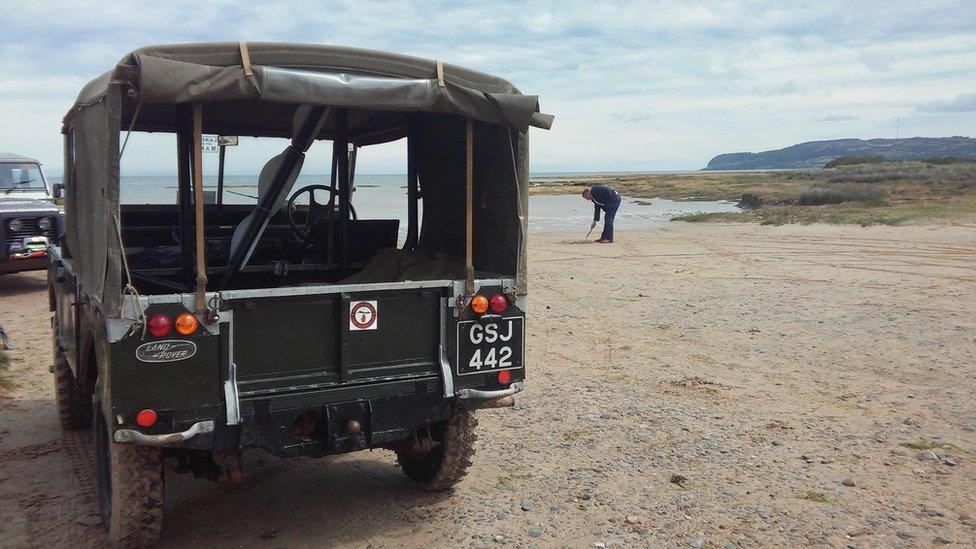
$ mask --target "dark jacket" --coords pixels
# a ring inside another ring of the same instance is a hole
[[[590,188],[591,199],[594,204],[594,221],[600,221],[600,210],[606,211],[608,207],[618,207],[620,203],[620,195],[618,191],[606,185],[598,184]]]

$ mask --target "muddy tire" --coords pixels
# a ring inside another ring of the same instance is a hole
[[[105,418],[96,407],[95,460],[98,503],[102,524],[113,547],[144,547],[153,545],[158,541],[162,528],[163,500],[163,469],[159,448],[126,443],[112,443]]]
[[[75,378],[63,357],[56,360],[53,366],[53,370],[55,378],[55,393],[60,422],[63,429],[69,431],[86,429],[91,427],[92,419],[92,404],[90,396],[82,393]]]
[[[477,439],[476,428],[479,421],[471,411],[461,409],[439,429],[431,434],[441,443],[425,454],[418,455],[403,451],[398,451],[397,456],[399,464],[404,473],[424,490],[435,491],[447,490],[457,484],[467,473],[467,469],[471,466],[475,450],[474,445]]]

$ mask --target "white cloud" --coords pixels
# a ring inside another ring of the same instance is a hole
[[[325,5],[316,0],[242,3],[228,0],[157,2],[70,2],[53,9],[48,1],[20,1],[3,7],[5,27],[33,29],[21,39],[0,42],[0,124],[0,148],[42,157],[53,169],[60,163],[60,139],[56,126],[83,83],[108,69],[129,50],[148,44],[193,41],[255,40],[334,43],[432,57],[502,75],[528,93],[540,94],[543,110],[558,115],[553,131],[533,134],[533,158],[535,169],[594,170],[697,168],[718,152],[775,148],[814,138],[887,136],[894,133],[894,120],[931,135],[969,134],[976,123],[976,113],[966,107],[976,69],[976,16],[967,1],[902,2],[685,2],[674,0],[635,2],[411,2],[343,1]],[[392,147],[363,154],[375,158],[374,172],[402,167],[402,150]],[[144,154],[136,145],[128,162],[134,170],[165,169],[148,145]],[[240,165],[240,171],[258,170],[264,158],[258,153]],[[955,111],[951,118],[934,111]]]
[[[947,100],[937,100],[919,106],[919,110],[924,112],[943,113],[976,112],[976,92],[972,93],[957,94],[954,98]]]
[[[856,120],[860,117],[853,115],[836,114],[834,115],[829,115],[819,116],[813,119],[818,122],[843,122]]]

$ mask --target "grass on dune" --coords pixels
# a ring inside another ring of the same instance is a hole
[[[813,186],[802,192],[797,198],[795,204],[803,206],[833,204],[840,204],[848,202],[870,203],[876,205],[884,205],[887,200],[888,192],[881,185],[860,183],[830,183],[823,185]]]
[[[778,206],[767,206],[754,210],[747,210],[740,213],[701,213],[674,217],[671,221],[702,222],[756,222],[764,225],[807,224],[823,223],[834,224],[857,224],[863,226],[884,225],[931,224],[976,221],[976,192],[964,196],[935,201],[891,203],[887,204],[853,203],[813,206],[782,205]]]

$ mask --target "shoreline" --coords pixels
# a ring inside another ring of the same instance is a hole
[[[638,199],[654,199],[715,201],[724,200],[751,207],[740,212],[709,212],[678,215],[674,220],[694,222],[721,222],[738,221],[771,225],[824,223],[863,225],[968,225],[976,223],[976,163],[930,164],[923,162],[892,162],[881,164],[858,164],[823,170],[734,172],[709,171],[677,174],[631,175],[601,178],[599,182],[611,185],[627,197]],[[563,182],[535,183],[530,186],[530,196],[578,194],[596,179],[574,178]]]

